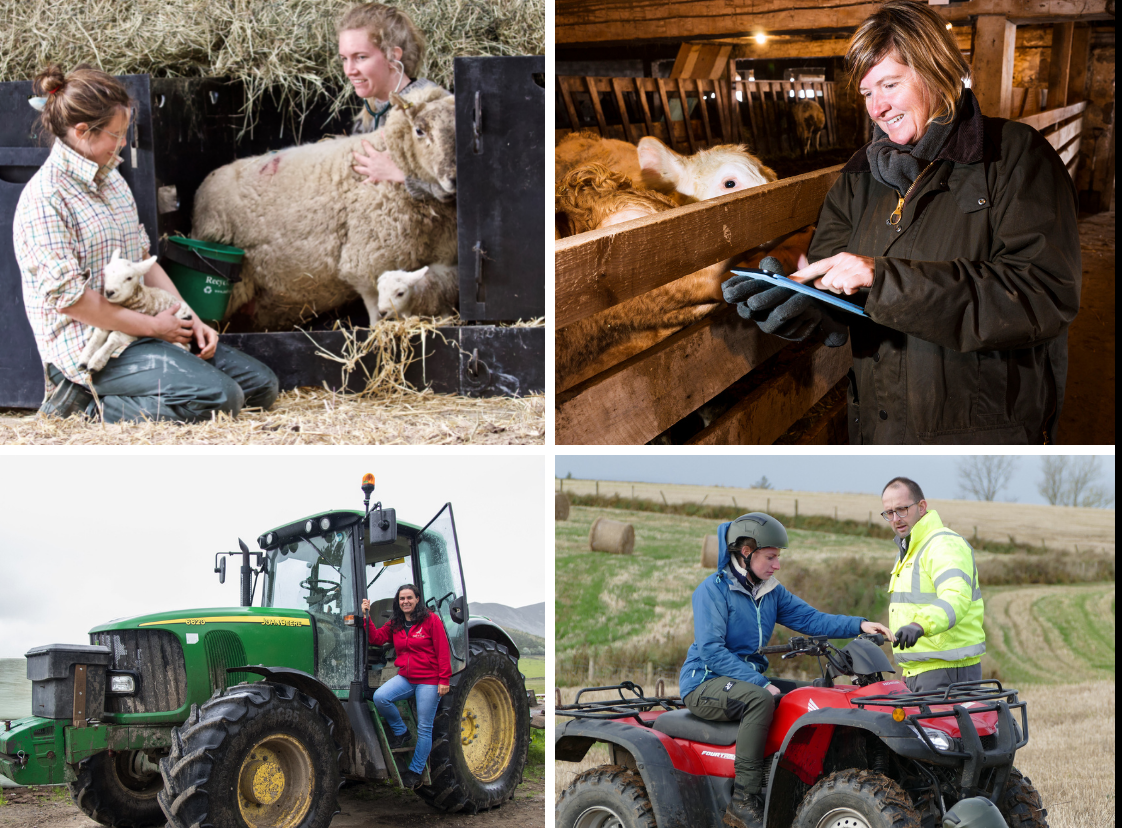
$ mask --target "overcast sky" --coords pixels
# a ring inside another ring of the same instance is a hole
[[[563,478],[571,472],[573,478],[656,483],[694,484],[712,486],[749,487],[763,476],[767,477],[773,488],[820,492],[879,494],[887,481],[897,476],[910,477],[918,482],[927,497],[950,499],[963,497],[958,481],[958,469],[962,461],[961,456],[841,456],[837,455],[791,456],[740,454],[732,457],[727,453],[701,456],[653,455],[557,455],[555,464],[556,475]],[[998,494],[997,500],[1043,504],[1047,502],[1036,489],[1041,478],[1039,454],[1018,457],[1016,471],[1009,485]],[[1099,458],[1102,472],[1099,483],[1114,492],[1115,457],[1111,454]]]
[[[545,457],[430,454],[422,457],[341,455],[152,455],[147,455],[3,456],[0,469],[0,657],[21,657],[30,647],[53,643],[88,643],[88,628],[115,618],[159,611],[238,605],[240,559],[230,560],[224,586],[213,572],[216,551],[236,551],[239,536],[255,551],[257,538],[263,531],[322,510],[362,508],[361,477],[369,470],[378,482],[372,500],[397,509],[398,519],[423,526],[449,501],[453,506],[469,601],[501,603],[515,608],[546,600],[546,555],[552,577],[552,519],[545,520],[548,481]]]

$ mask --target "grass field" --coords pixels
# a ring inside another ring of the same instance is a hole
[[[1102,509],[941,499],[929,501],[929,507],[937,510],[945,523],[966,536],[973,536],[975,526],[980,537],[1005,542],[1011,535],[1020,541],[1045,542],[1049,548],[1074,550],[1077,545],[1080,550],[1096,549],[1113,552],[1115,548],[1115,517],[1113,509]],[[674,503],[695,502],[726,504],[738,513],[771,509],[787,514],[824,515],[861,521],[880,521],[881,499],[870,494],[830,493],[621,482],[558,480],[557,486],[568,492],[646,498]]]
[[[1042,794],[1051,828],[1086,828],[1115,825],[1115,584],[1108,583],[987,586],[983,577],[986,612],[987,654],[982,662],[985,673],[999,676],[1004,686],[1018,688],[1028,707],[1030,740],[1015,762]],[[646,683],[644,662],[658,655],[680,650],[692,640],[691,594],[706,572],[698,566],[703,535],[716,531],[712,520],[645,512],[614,511],[574,507],[568,521],[556,523],[556,646],[559,681],[566,657],[579,665],[594,657],[596,685],[609,682],[625,669],[633,679]],[[820,592],[877,605],[876,590],[885,586],[893,549],[886,541],[793,530],[779,579],[805,598],[803,583]],[[603,515],[635,524],[637,549],[631,557],[588,552],[587,536],[593,518]],[[557,763],[556,794],[582,770],[608,761],[606,749],[596,745],[581,764]],[[842,590],[856,559],[880,570],[880,577],[855,598]],[[677,669],[669,665],[652,677],[665,679],[664,693],[676,694]],[[562,703],[571,703],[579,686],[561,687]],[[819,604],[826,611],[852,612],[841,604]],[[1001,557],[978,553],[979,568]]]
[[[545,693],[545,657],[524,657],[519,659],[518,666],[520,671],[525,677],[525,682],[527,689],[531,689],[540,695]]]

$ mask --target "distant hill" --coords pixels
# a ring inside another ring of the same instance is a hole
[[[506,605],[491,603],[469,603],[469,614],[486,616],[504,628],[518,630],[529,633],[540,638],[545,635],[545,602],[518,608],[512,608]]]

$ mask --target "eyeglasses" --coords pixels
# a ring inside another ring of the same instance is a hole
[[[903,518],[905,518],[909,509],[913,506],[917,505],[918,501],[903,507],[900,509],[891,509],[880,513],[882,518],[886,521],[892,521],[896,515]]]
[[[119,135],[106,129],[102,128],[100,131],[110,135],[116,139],[120,143],[124,143],[127,139],[127,131],[125,135]]]

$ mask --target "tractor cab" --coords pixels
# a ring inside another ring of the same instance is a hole
[[[390,620],[397,588],[409,583],[418,587],[429,610],[439,614],[449,639],[453,675],[467,666],[467,605],[451,504],[446,504],[424,528],[396,520],[393,509],[322,512],[270,530],[259,537],[260,606],[306,611],[311,617],[315,633],[315,677],[335,691],[347,691],[352,681],[360,680],[368,688],[375,688],[394,675],[392,647],[372,647],[367,651],[360,607],[364,598],[370,599],[369,623],[379,627]]]

